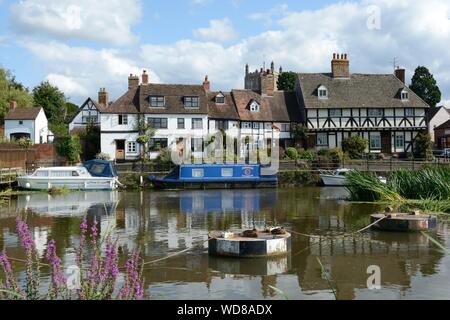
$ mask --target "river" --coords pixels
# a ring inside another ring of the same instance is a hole
[[[207,252],[207,243],[201,244],[207,237],[208,231],[284,225],[287,229],[306,234],[327,235],[355,231],[369,224],[369,214],[382,210],[379,206],[367,204],[352,204],[344,200],[347,190],[340,188],[326,188],[308,187],[271,190],[246,190],[107,192],[77,192],[55,196],[39,193],[14,197],[0,208],[0,248],[5,248],[11,257],[24,258],[15,229],[15,217],[18,212],[27,212],[27,218],[33,232],[39,253],[44,255],[48,239],[55,239],[64,264],[69,265],[74,260],[74,248],[78,243],[80,221],[86,213],[90,223],[97,217],[102,234],[111,229],[119,244],[121,252],[126,253],[140,247],[145,261],[152,261],[194,246],[193,250],[147,267],[144,273],[147,299],[283,299],[335,299],[328,278],[339,299],[450,299],[450,255],[443,252],[424,235],[413,233],[393,233],[369,231],[363,235],[345,238],[309,238],[295,235],[292,239],[292,253],[280,258],[246,260],[210,257]],[[378,266],[381,272],[381,288],[369,290],[367,284],[369,266]],[[447,222],[440,222],[435,238],[446,247],[450,248],[450,236]],[[23,268],[17,271],[23,276]]]

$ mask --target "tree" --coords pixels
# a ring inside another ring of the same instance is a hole
[[[52,85],[47,81],[45,81],[33,89],[33,94],[34,104],[38,106],[43,107],[45,112],[48,119],[51,124],[58,124],[64,122],[65,113],[66,109],[65,110],[66,99],[63,92],[60,91],[57,87]]]
[[[368,145],[368,141],[359,136],[352,136],[348,138],[347,138],[342,141],[342,150],[352,159],[357,159],[361,158],[363,153],[366,149]]]
[[[289,91],[294,91],[297,77],[297,74],[294,72],[283,72],[279,77],[277,82],[278,90]]]
[[[433,147],[433,143],[431,139],[431,136],[427,133],[419,133],[416,138],[415,140],[414,147],[414,155],[416,158],[423,159],[431,159],[433,155],[432,149]]]
[[[140,151],[141,149],[141,164],[143,165],[145,158],[145,157],[148,152],[148,144],[150,140],[150,138],[154,136],[155,132],[155,129],[151,127],[148,123],[145,118],[139,118],[136,124],[136,129],[139,133],[139,136],[137,137],[136,142],[141,146]]]
[[[416,67],[416,69],[411,82],[410,89],[414,92],[427,103],[430,107],[434,108],[441,100],[441,92],[433,76],[426,67],[422,66]]]
[[[71,136],[67,136],[59,138],[56,147],[57,153],[61,156],[65,157],[70,162],[75,163],[80,161],[80,156],[82,152],[82,147],[80,141],[79,135],[73,135]]]
[[[306,149],[307,147],[307,143],[308,133],[309,131],[307,127],[302,124],[293,124],[291,127],[291,133],[294,139],[297,146],[298,147],[302,147]]]
[[[9,109],[10,102],[13,100],[17,102],[18,107],[31,107],[33,104],[33,98],[29,93],[27,88],[16,80],[15,76],[9,71],[0,67],[0,122],[2,122],[5,116]]]
[[[70,122],[78,111],[79,111],[79,106],[76,105],[70,102],[66,102],[64,106],[64,119],[65,123],[69,124]]]

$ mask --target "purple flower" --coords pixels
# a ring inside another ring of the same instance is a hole
[[[91,229],[92,233],[92,237],[95,238],[98,236],[98,229],[97,227],[98,223],[96,218],[95,216],[93,225]]]
[[[62,269],[61,263],[61,259],[57,256],[56,251],[56,244],[54,240],[52,240],[48,243],[46,257],[51,267],[52,271],[52,284],[54,292],[57,296],[59,294],[63,295],[65,290],[64,290],[66,283],[66,278]]]
[[[85,215],[84,217],[81,224],[80,223],[80,228],[81,234],[85,234],[87,231],[88,227],[87,223],[87,219]]]

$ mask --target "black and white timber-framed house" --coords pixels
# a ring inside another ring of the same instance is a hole
[[[334,54],[331,64],[332,73],[299,73],[296,85],[296,92],[309,132],[308,146],[319,149],[341,147],[342,140],[353,135],[358,135],[369,141],[368,152],[374,153],[397,154],[413,152],[414,141],[419,132],[427,132],[426,114],[429,106],[405,85],[405,69],[396,69],[394,74],[364,74],[350,73],[350,62],[346,55]]]

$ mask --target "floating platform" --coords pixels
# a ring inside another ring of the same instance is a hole
[[[415,213],[410,214],[406,213],[395,213],[385,214],[381,213],[371,215],[371,224],[387,216],[387,218],[379,222],[371,228],[379,230],[386,231],[409,232],[413,232],[426,231],[434,230],[437,226],[437,217],[435,216]]]
[[[216,231],[209,233],[209,243],[208,250],[210,255],[227,257],[246,258],[252,258],[278,256],[288,254],[291,250],[291,234],[285,231],[281,228],[273,228],[275,229],[262,231],[252,230],[246,230],[241,232],[229,233]]]

